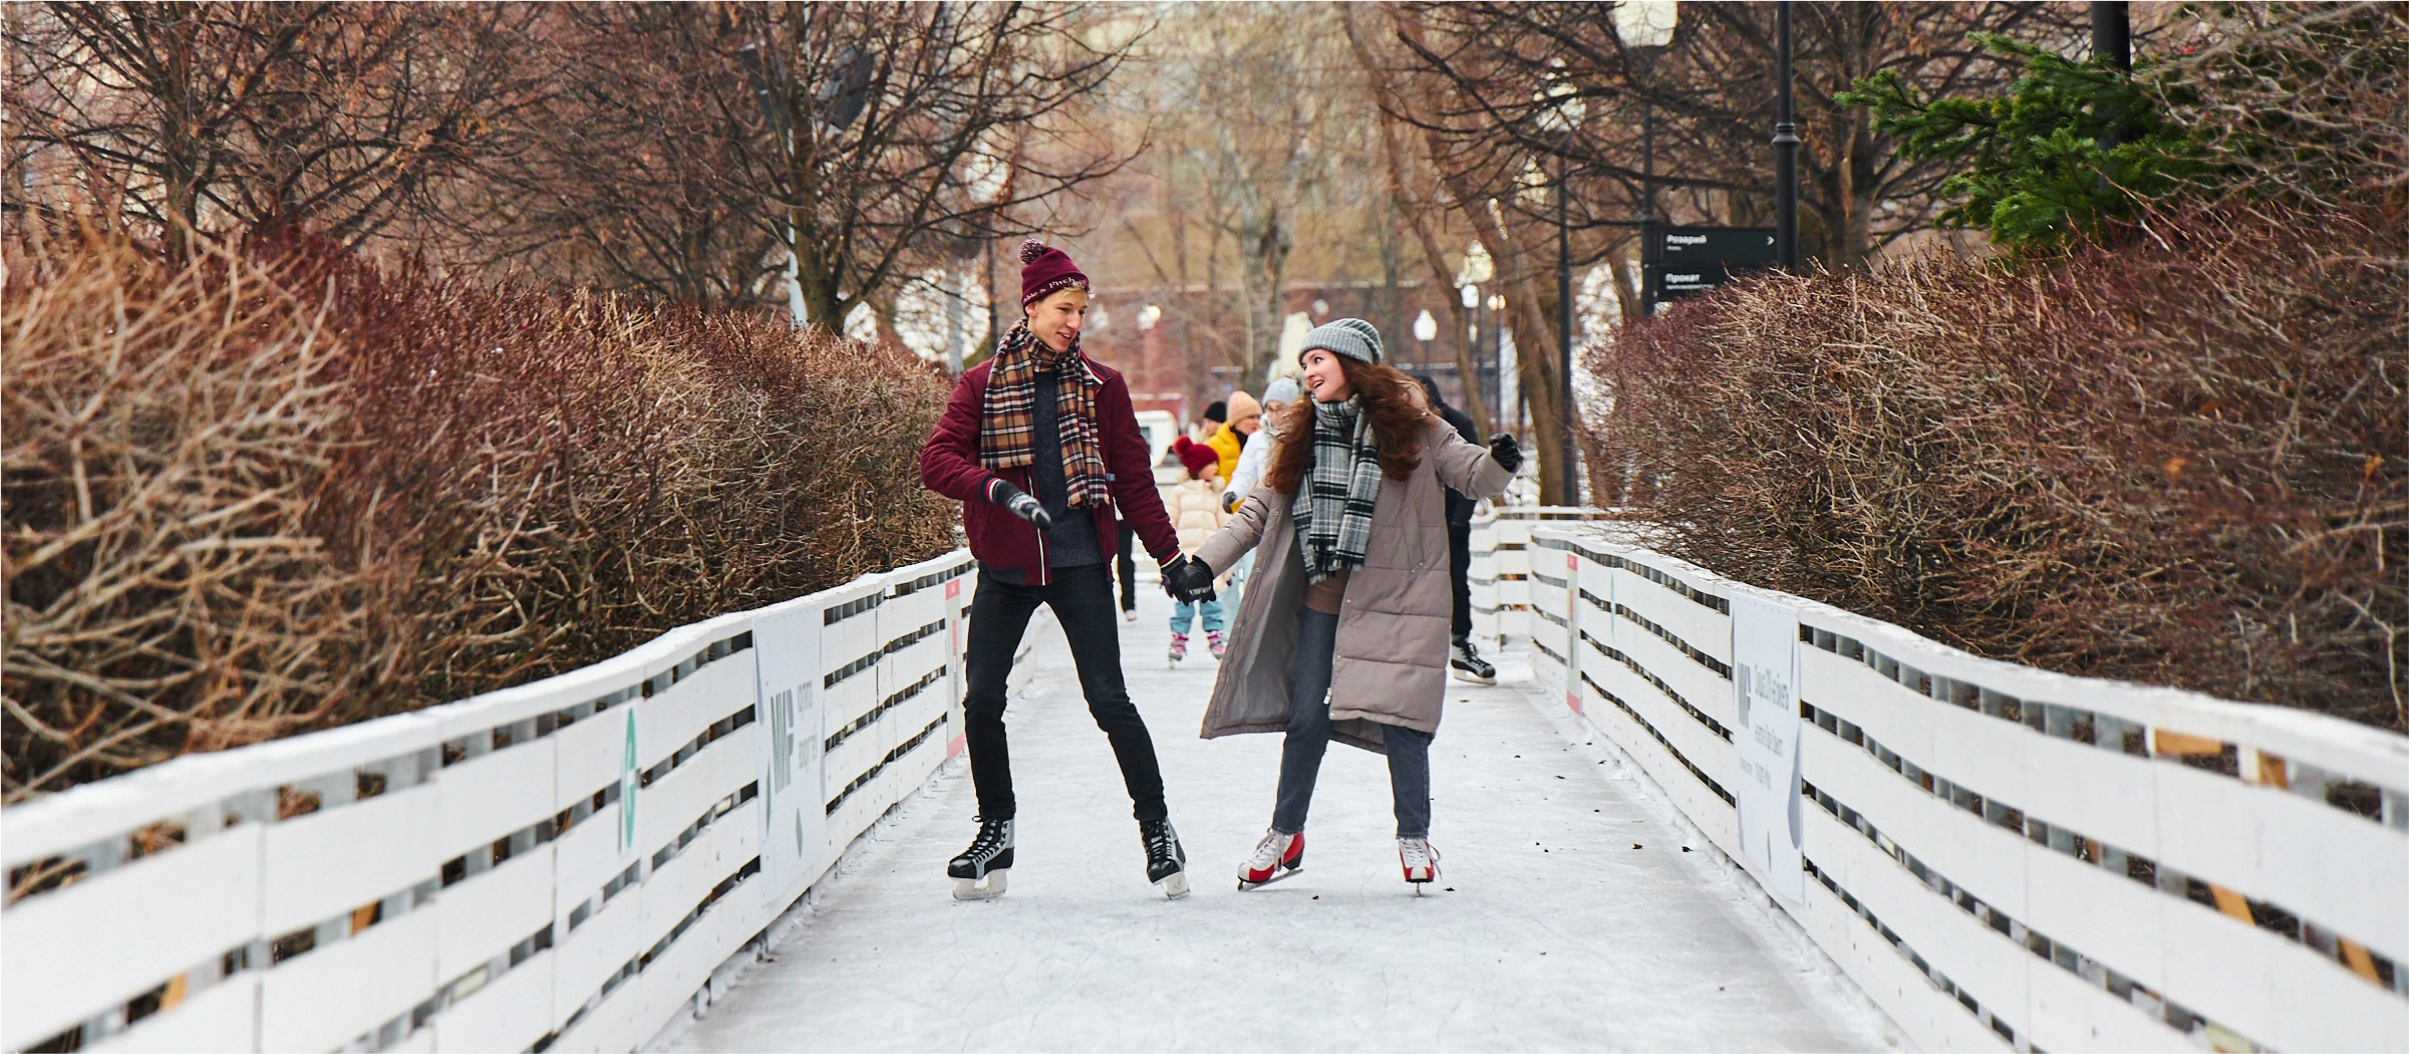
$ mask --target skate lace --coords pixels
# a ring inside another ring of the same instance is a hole
[[[999,850],[1005,843],[1006,825],[1000,821],[982,823],[972,845],[964,855],[973,856],[983,856]]]
[[[1172,856],[1171,846],[1176,837],[1168,821],[1155,821],[1144,824],[1141,832],[1144,846],[1150,860],[1167,859]]]
[[[1436,862],[1437,854],[1435,850],[1426,839],[1400,839],[1400,846],[1403,865],[1408,868],[1431,866]]]
[[[1251,870],[1260,871],[1270,869],[1279,863],[1286,838],[1275,831],[1268,832],[1258,844],[1248,862],[1248,866]]]

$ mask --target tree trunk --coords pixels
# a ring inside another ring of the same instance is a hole
[[[1522,401],[1530,412],[1542,503],[1552,505],[1578,505],[1578,494],[1565,494],[1562,450],[1564,431],[1559,414],[1563,389],[1557,365],[1560,343],[1553,326],[1555,297],[1552,281],[1540,282],[1537,275],[1553,275],[1533,269],[1538,257],[1526,251],[1510,223],[1487,210],[1488,199],[1471,195],[1459,180],[1450,179],[1450,187],[1462,209],[1492,244],[1498,278],[1493,284],[1508,288],[1507,301],[1517,336],[1517,370]]]
[[[1394,85],[1383,66],[1370,51],[1362,28],[1357,21],[1359,6],[1341,5],[1340,11],[1349,36],[1351,47],[1378,101],[1392,202],[1401,216],[1407,220],[1437,285],[1452,289],[1452,276],[1446,266],[1444,254],[1429,226],[1427,202],[1411,200],[1405,188],[1402,135],[1392,109],[1397,105]],[[1445,298],[1452,322],[1451,334],[1447,339],[1468,406],[1464,408],[1482,435],[1493,434],[1495,423],[1490,416],[1467,334],[1472,321],[1468,311],[1455,296]]]

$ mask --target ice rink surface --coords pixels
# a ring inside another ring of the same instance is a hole
[[[1234,872],[1268,825],[1280,743],[1277,735],[1196,738],[1216,667],[1198,631],[1184,665],[1166,668],[1168,599],[1146,585],[1138,622],[1120,624],[1127,681],[1155,740],[1195,892],[1168,902],[1145,879],[1137,828],[1107,742],[1088,717],[1059,627],[1043,613],[1008,716],[1018,799],[1017,859],[1007,896],[992,902],[955,902],[942,868],[974,835],[975,796],[960,759],[855,846],[805,903],[776,928],[769,961],[752,967],[704,1013],[669,1027],[652,1046],[683,1051],[902,1050],[1889,1050],[1905,1046],[1901,1034],[1739,875],[1678,824],[1675,814],[1575,716],[1533,693],[1524,664],[1507,655],[1495,688],[1452,683],[1433,754],[1433,843],[1442,855],[1440,881],[1420,898],[1400,879],[1384,761],[1334,744],[1321,772],[1302,871],[1260,890],[1237,891]]]

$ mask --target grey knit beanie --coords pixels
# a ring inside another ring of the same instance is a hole
[[[1384,346],[1377,330],[1370,322],[1348,316],[1311,329],[1305,337],[1299,360],[1305,352],[1319,348],[1369,364],[1380,364]]]
[[[1299,398],[1301,391],[1298,383],[1293,377],[1282,377],[1272,381],[1266,388],[1263,397],[1263,402],[1293,403]]]

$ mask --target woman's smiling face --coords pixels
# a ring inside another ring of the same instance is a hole
[[[1330,403],[1341,402],[1355,394],[1345,375],[1341,357],[1328,349],[1316,348],[1306,351],[1302,358],[1303,378],[1306,389],[1317,402]]]

